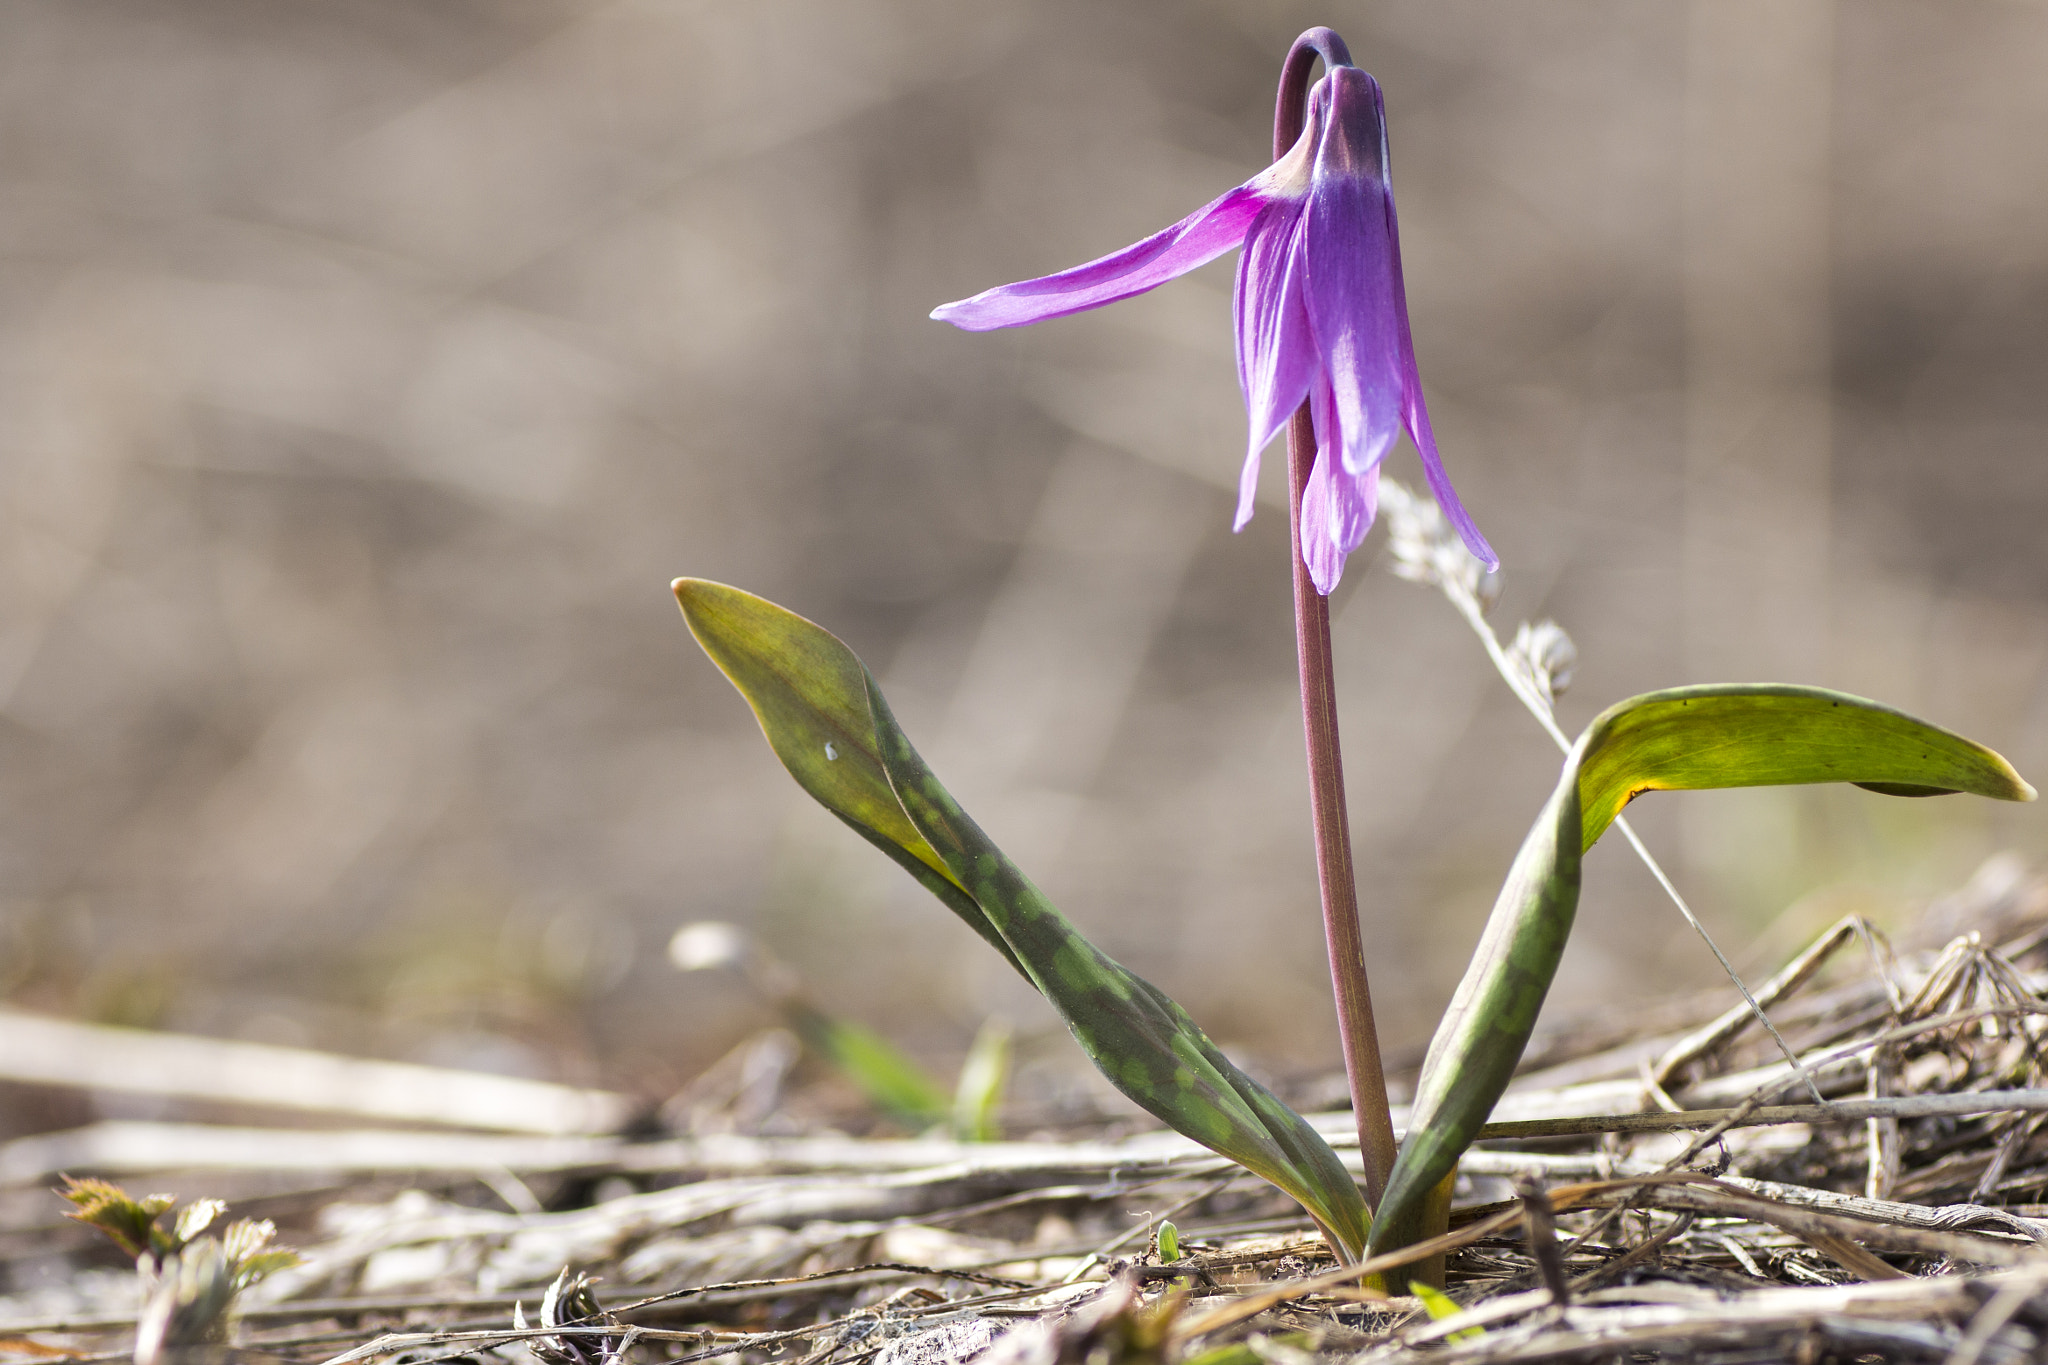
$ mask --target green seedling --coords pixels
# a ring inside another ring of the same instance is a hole
[[[1181,1252],[1177,1227],[1171,1220],[1162,1220],[1156,1232],[1155,1247],[1157,1258],[1162,1264],[1169,1264],[1179,1260]]]
[[[182,1348],[225,1344],[233,1302],[239,1293],[273,1273],[300,1263],[296,1251],[271,1245],[276,1230],[270,1221],[242,1219],[227,1225],[216,1238],[205,1233],[227,1209],[220,1199],[197,1199],[165,1221],[177,1201],[173,1194],[132,1197],[120,1186],[101,1179],[67,1177],[59,1194],[75,1206],[68,1217],[99,1230],[135,1260],[146,1302],[137,1324],[136,1365],[153,1365]]]
[[[1425,1312],[1433,1321],[1445,1321],[1458,1316],[1465,1310],[1442,1291],[1415,1280],[1409,1287],[1411,1293],[1420,1300]],[[1477,1339],[1486,1335],[1483,1328],[1475,1326],[1452,1331],[1447,1340],[1458,1342]]]
[[[1013,1054],[1013,1032],[1007,1021],[991,1016],[978,1031],[956,1079],[951,1118],[954,1135],[966,1141],[994,1141],[1000,1136],[998,1113],[1010,1073]]]
[[[783,1017],[789,1028],[812,1054],[852,1082],[876,1109],[913,1132],[942,1128],[965,1141],[988,1141],[998,1136],[997,1112],[1008,1077],[1011,1032],[1005,1022],[990,1018],[977,1034],[950,1097],[939,1080],[882,1035],[855,1023],[833,1017],[811,1003],[796,972],[737,926],[706,920],[683,926],[670,940],[669,959],[680,971],[735,968]]]
[[[155,1275],[170,1260],[197,1243],[228,1207],[222,1200],[208,1198],[190,1202],[166,1224],[163,1217],[177,1204],[175,1194],[153,1194],[136,1199],[115,1183],[95,1178],[67,1178],[58,1193],[75,1207],[66,1217],[98,1229],[136,1261],[146,1277]],[[271,1221],[241,1219],[223,1228],[218,1243],[236,1291],[247,1287],[277,1271],[299,1263],[296,1251],[269,1245],[276,1232]]]

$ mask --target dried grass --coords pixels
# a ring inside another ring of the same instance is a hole
[[[1836,926],[1759,993],[1827,1104],[1806,1104],[1800,1077],[1742,1011],[1700,1009],[1659,1037],[1616,1041],[1600,1020],[1550,1033],[1465,1167],[1448,1255],[1449,1295],[1466,1310],[1443,1321],[1361,1277],[1389,1264],[1337,1268],[1298,1211],[1253,1179],[1170,1133],[989,1143],[735,1134],[715,1104],[671,1107],[700,1130],[648,1141],[429,1134],[276,1134],[273,1194],[250,1201],[298,1235],[306,1261],[244,1294],[231,1357],[323,1363],[541,1360],[546,1365],[700,1362],[913,1365],[976,1359],[994,1365],[1199,1359],[1218,1365],[1322,1359],[1467,1361],[1865,1359],[1968,1362],[2033,1359],[2048,1341],[2048,1090],[2039,1053],[2048,970],[2048,886],[1998,867],[1929,913],[1929,945],[1894,956],[1862,926]],[[56,1282],[0,1298],[0,1359],[127,1360],[136,1328],[131,1275],[97,1268],[30,1184],[8,1193],[0,1252],[17,1286],[59,1269]],[[217,1130],[237,1164],[150,1173],[163,1183],[265,1175],[257,1129]],[[128,1152],[110,1168],[139,1175],[147,1125],[129,1125],[125,1148],[70,1134],[74,1156]],[[1183,1258],[1160,1265],[1152,1234],[1168,1216],[1178,1224]],[[156,1134],[189,1153],[206,1129],[161,1124]],[[759,1117],[763,1096],[733,1092],[726,1102]],[[1317,1117],[1341,1147],[1349,1116]],[[331,1173],[309,1174],[325,1141]]]

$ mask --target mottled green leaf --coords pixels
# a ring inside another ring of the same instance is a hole
[[[764,600],[722,585],[684,578],[674,588],[694,635],[749,702],[776,753],[807,792],[887,852],[993,943],[1051,1003],[1094,1064],[1121,1092],[1180,1132],[1247,1167],[1299,1200],[1348,1256],[1360,1251],[1369,1221],[1357,1187],[1323,1139],[1306,1122],[1236,1068],[1172,999],[1101,953],[1081,935],[956,804],[898,727],[873,679],[851,650],[823,629]]]
[[[1648,791],[1847,781],[1890,794],[1923,795],[1964,791],[2007,800],[2032,800],[2035,793],[1999,755],[1966,739],[1870,701],[1820,689],[1778,685],[1715,685],[1645,694],[1611,707],[1589,726],[1566,759],[1559,782],[1510,869],[1474,957],[1430,1046],[1403,1145],[1372,1231],[1375,1254],[1408,1245],[1423,1236],[1427,1193],[1450,1172],[1502,1094],[1529,1037],[1569,935],[1578,900],[1581,857],[1633,797]]]
[[[866,667],[841,641],[811,622],[761,598],[722,584],[684,577],[672,585],[685,619],[700,645],[751,706],[773,751],[807,793],[906,869],[1022,971],[1006,942],[906,815],[891,788],[876,747],[873,722],[866,702]]]
[[[1925,796],[1966,792],[2010,800],[2032,800],[2034,790],[1994,751],[1878,703],[1821,689],[1783,685],[1689,687],[1648,694],[1612,708],[1593,724],[1599,735],[1581,758],[1578,784],[1583,820],[1582,848],[1590,848],[1631,799],[1648,791],[1848,782],[1887,794]]]

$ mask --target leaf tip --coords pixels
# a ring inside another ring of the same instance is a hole
[[[2037,800],[2039,794],[2036,788],[2019,774],[2010,761],[1995,751],[1985,750],[1993,760],[1998,776],[2005,780],[2005,790],[1987,791],[1982,794],[2000,799],[2017,802],[2031,802]]]
[[[707,612],[714,611],[719,600],[719,594],[736,594],[737,590],[710,580],[685,576],[674,579],[670,587],[680,609],[692,631],[702,637],[701,625]]]
[[[2003,780],[2004,790],[1984,791],[1981,794],[1999,799],[2017,802],[2031,802],[2037,800],[2039,794],[2036,788],[2019,774],[2017,770],[2005,756],[1993,750],[1985,749],[1998,778]]]

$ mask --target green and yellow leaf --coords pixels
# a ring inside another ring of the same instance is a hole
[[[1633,798],[1649,791],[1835,782],[1858,784],[1886,794],[1920,796],[1965,792],[2006,800],[2030,801],[2036,793],[2001,756],[1979,744],[1874,702],[1822,689],[1782,685],[1715,685],[1672,689],[1631,698],[1602,713],[1584,732],[1565,761],[1559,782],[1513,863],[1471,963],[1432,1041],[1411,1112],[1410,1127],[1383,1198],[1371,1238],[1374,1254],[1406,1246],[1423,1237],[1428,1192],[1450,1173],[1504,1091],[1530,1035],[1562,953],[1578,904],[1581,857]]]

